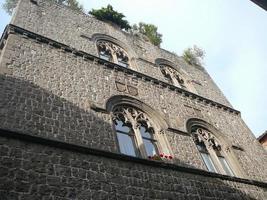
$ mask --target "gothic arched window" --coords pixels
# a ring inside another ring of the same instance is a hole
[[[178,71],[167,65],[160,64],[160,66],[159,64],[162,74],[164,75],[168,82],[176,86],[184,89],[186,88],[185,84],[185,80],[181,77],[181,75]]]
[[[100,40],[98,41],[97,42],[97,46],[99,54],[99,57],[103,59],[108,61],[113,62],[123,67],[129,68],[129,58],[125,50],[119,46],[111,42],[104,40]]]
[[[225,174],[232,176],[234,176],[235,175],[223,153],[222,148],[220,144],[217,139],[213,136],[211,132],[204,128],[196,126],[192,128],[192,133],[194,138],[194,142],[195,142],[203,160],[208,170],[208,171]]]
[[[155,137],[155,131],[149,118],[145,113],[140,110],[133,107],[124,105],[125,106],[120,106],[116,107],[113,111],[113,121],[115,128],[118,141],[118,145],[121,153],[132,156],[141,157],[147,158],[149,156],[158,155],[158,150],[157,141]]]

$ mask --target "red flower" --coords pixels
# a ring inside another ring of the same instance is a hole
[[[163,157],[164,155],[165,154],[160,154],[160,157]]]
[[[166,156],[165,154],[165,158],[168,158],[167,154]]]
[[[173,158],[170,154],[169,159],[173,159]]]

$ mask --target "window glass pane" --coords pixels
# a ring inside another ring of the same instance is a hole
[[[218,157],[221,163],[223,168],[227,175],[234,176],[234,175],[230,167],[224,157],[218,156],[220,157]]]
[[[127,126],[124,126],[124,123],[122,121],[118,120],[116,120],[115,127],[115,129],[121,131],[125,133],[129,133],[131,129]]]
[[[127,155],[134,156],[136,157],[135,149],[134,144],[133,138],[128,135],[117,132],[117,135],[119,144],[120,152]]]
[[[205,164],[209,171],[213,172],[217,172],[211,159],[210,155],[205,153],[201,153],[201,155],[203,159]]]
[[[111,61],[111,55],[106,52],[102,51],[100,51],[100,56],[98,56],[102,59],[109,61]]]
[[[157,154],[155,145],[154,145],[152,141],[145,139],[143,139],[144,145],[148,156],[152,156],[156,154]]]
[[[128,68],[128,63],[122,62],[123,61],[118,61],[118,65],[122,66],[123,67]]]
[[[199,144],[198,142],[197,147],[200,152],[207,153],[208,152],[204,143],[202,142],[200,143]]]
[[[151,138],[151,134],[148,132],[144,126],[140,126],[140,132],[142,136],[142,137]]]

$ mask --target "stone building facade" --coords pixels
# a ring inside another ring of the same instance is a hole
[[[198,199],[267,199],[267,167],[266,153],[242,119],[240,112],[233,108],[202,66],[187,65],[182,58],[143,40],[140,36],[127,33],[110,24],[99,21],[92,17],[60,5],[43,0],[21,0],[18,5],[11,21],[2,36],[0,46],[0,199],[16,199],[20,200],[33,199],[69,200],[78,199]]]

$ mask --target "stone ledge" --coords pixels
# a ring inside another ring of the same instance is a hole
[[[0,129],[0,137],[3,137],[32,143],[37,144],[49,146],[55,148],[57,148],[76,152],[84,154],[88,154],[122,161],[131,162],[147,165],[154,167],[161,168],[168,170],[176,170],[182,172],[194,174],[213,178],[217,178],[230,181],[243,183],[246,184],[253,185],[264,188],[267,188],[267,183],[259,181],[234,177],[229,176],[210,172],[195,168],[186,167],[173,164],[144,159],[140,158],[133,157],[121,154],[95,149],[82,145],[78,145],[50,139],[38,136],[28,135],[28,134],[16,132],[8,130]]]
[[[159,85],[172,91],[179,93],[184,96],[203,103],[212,107],[226,111],[233,114],[240,115],[240,111],[234,109],[230,107],[226,106],[222,104],[206,98],[193,93],[162,81],[147,75],[128,68],[123,67],[114,63],[110,62],[95,56],[82,51],[76,49],[48,38],[37,34],[11,24],[6,27],[6,30],[1,38],[7,38],[9,34],[20,34],[24,36],[49,45],[67,52],[71,53],[84,59],[93,61],[93,62],[101,64],[109,68],[123,72],[134,76],[143,80],[143,81],[147,81],[153,84]],[[0,46],[2,45],[0,42]]]
[[[191,137],[191,136],[192,135],[187,132],[185,132],[179,129],[175,128],[169,127],[167,130],[180,135]]]

